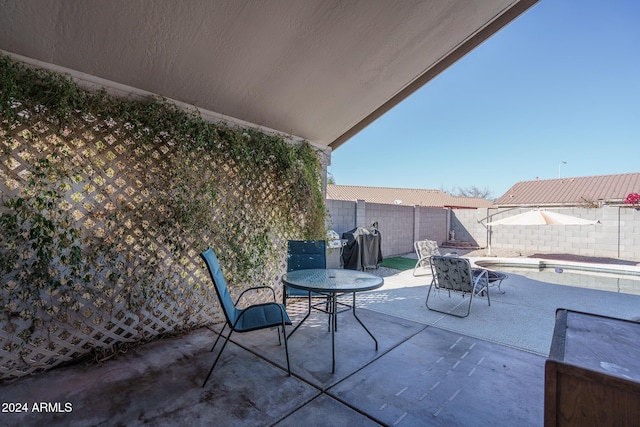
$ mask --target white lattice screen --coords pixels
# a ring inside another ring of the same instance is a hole
[[[151,144],[141,137],[148,130],[129,123],[78,112],[74,125],[60,131],[40,112],[36,123],[7,125],[6,118],[0,138],[3,149],[0,165],[0,194],[3,202],[24,194],[35,160],[48,157],[56,168],[68,174],[53,181],[62,185],[63,199],[57,204],[81,233],[85,283],[70,283],[64,268],[51,265],[51,276],[64,284],[60,288],[44,291],[35,297],[20,291],[20,268],[2,278],[3,317],[0,329],[0,379],[14,378],[95,353],[105,354],[121,345],[187,329],[220,320],[217,299],[198,253],[211,245],[217,252],[233,292],[255,282],[274,285],[280,295],[279,277],[285,269],[286,240],[291,237],[291,227],[282,227],[283,221],[302,223],[305,215],[294,217],[282,208],[289,184],[278,177],[275,167],[258,170],[252,179],[242,178],[237,160],[225,150],[182,152],[169,133],[159,133]],[[173,218],[177,215],[205,216],[210,222],[208,229],[196,230],[162,223],[163,218]],[[20,265],[27,265],[37,258],[37,248],[21,247]],[[188,204],[179,203],[181,197],[193,198],[193,212],[182,212]],[[25,118],[35,113],[25,109],[19,113]],[[268,248],[266,252],[252,252],[255,247]],[[20,111],[20,103],[12,106]]]

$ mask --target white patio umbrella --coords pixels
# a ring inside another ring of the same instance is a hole
[[[540,209],[536,209],[487,223],[487,226],[510,225],[524,226],[529,225],[593,225],[599,223],[599,220],[589,220],[585,219]],[[489,236],[488,253],[490,256],[491,250],[490,237]]]
[[[539,209],[536,209],[487,223],[488,226],[505,225],[592,225],[600,222],[596,220],[590,220]]]

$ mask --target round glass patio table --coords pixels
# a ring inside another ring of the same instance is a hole
[[[376,339],[356,314],[356,293],[380,288],[384,282],[384,278],[358,270],[340,269],[304,269],[286,273],[282,277],[282,282],[289,287],[309,292],[309,307],[312,308],[311,301],[311,293],[324,295],[328,298],[327,309],[322,311],[328,312],[332,341],[332,373],[335,373],[335,332],[337,325],[337,296],[350,293],[354,296],[351,307],[355,318],[375,342],[376,352],[378,348],[378,343]],[[303,324],[310,314],[310,309],[307,314],[289,335],[290,336]]]

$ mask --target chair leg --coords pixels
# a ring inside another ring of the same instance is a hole
[[[452,315],[456,317],[462,318],[467,317],[470,313],[471,305],[473,297],[473,293],[472,291],[471,295],[468,308],[467,313],[462,315],[456,314],[450,311],[445,311],[441,310],[431,307],[428,305],[428,301],[433,285],[433,284],[428,287],[429,288],[426,301],[425,302],[426,307],[430,310],[438,312],[445,314]],[[449,297],[451,297],[450,290],[449,292]]]
[[[473,299],[473,292],[471,292],[469,300],[469,304],[466,315],[460,317],[467,317],[470,313],[470,311]]]
[[[490,286],[488,281],[487,283],[481,290],[477,292],[473,291],[472,294],[474,293],[477,296],[484,296],[484,295],[486,291],[487,301],[488,299],[488,304],[490,307],[490,294],[489,290]]]
[[[422,268],[421,262],[422,264],[423,259],[418,259],[418,260],[413,270],[412,276],[413,275],[414,277],[425,276],[423,275],[428,275],[429,273],[416,274],[417,269],[420,268],[427,269],[423,267]]]
[[[420,263],[419,259],[415,266],[413,270],[413,273],[412,273],[415,278],[416,276],[416,274],[415,274]]]
[[[307,313],[304,317],[295,327],[289,334],[289,337],[303,324],[310,315],[311,313],[312,304],[311,293],[309,293],[308,302],[308,309]]]
[[[203,387],[205,386],[214,369],[220,358],[222,353],[228,342],[233,331],[233,329],[231,329],[223,344],[223,345],[216,358],[208,373],[206,378],[202,386]],[[217,339],[216,342],[217,344]],[[215,348],[215,343],[214,346]]]
[[[227,325],[227,323],[225,322],[222,329],[221,330],[215,342],[210,351],[211,352],[213,351],[219,340],[222,335],[223,332]]]
[[[291,376],[290,362],[289,360],[288,345],[287,336],[286,334],[284,317],[283,316],[282,323],[282,327],[284,339],[285,346],[285,350],[287,365],[288,376]]]
[[[432,287],[432,283],[429,287],[427,297],[425,303],[426,307],[429,309],[431,308],[428,305],[428,301],[433,285]]]

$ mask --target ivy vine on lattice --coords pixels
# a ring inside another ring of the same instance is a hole
[[[320,186],[321,166],[317,153],[307,144],[290,144],[278,136],[205,122],[197,114],[181,111],[160,101],[137,102],[112,98],[106,94],[82,91],[70,79],[0,58],[0,223],[4,232],[0,238],[1,311],[0,326],[0,378],[12,378],[92,354],[104,354],[124,345],[220,320],[216,299],[198,255],[210,245],[217,251],[233,291],[255,282],[278,286],[284,267],[287,238],[318,238],[323,234],[325,213]]]

